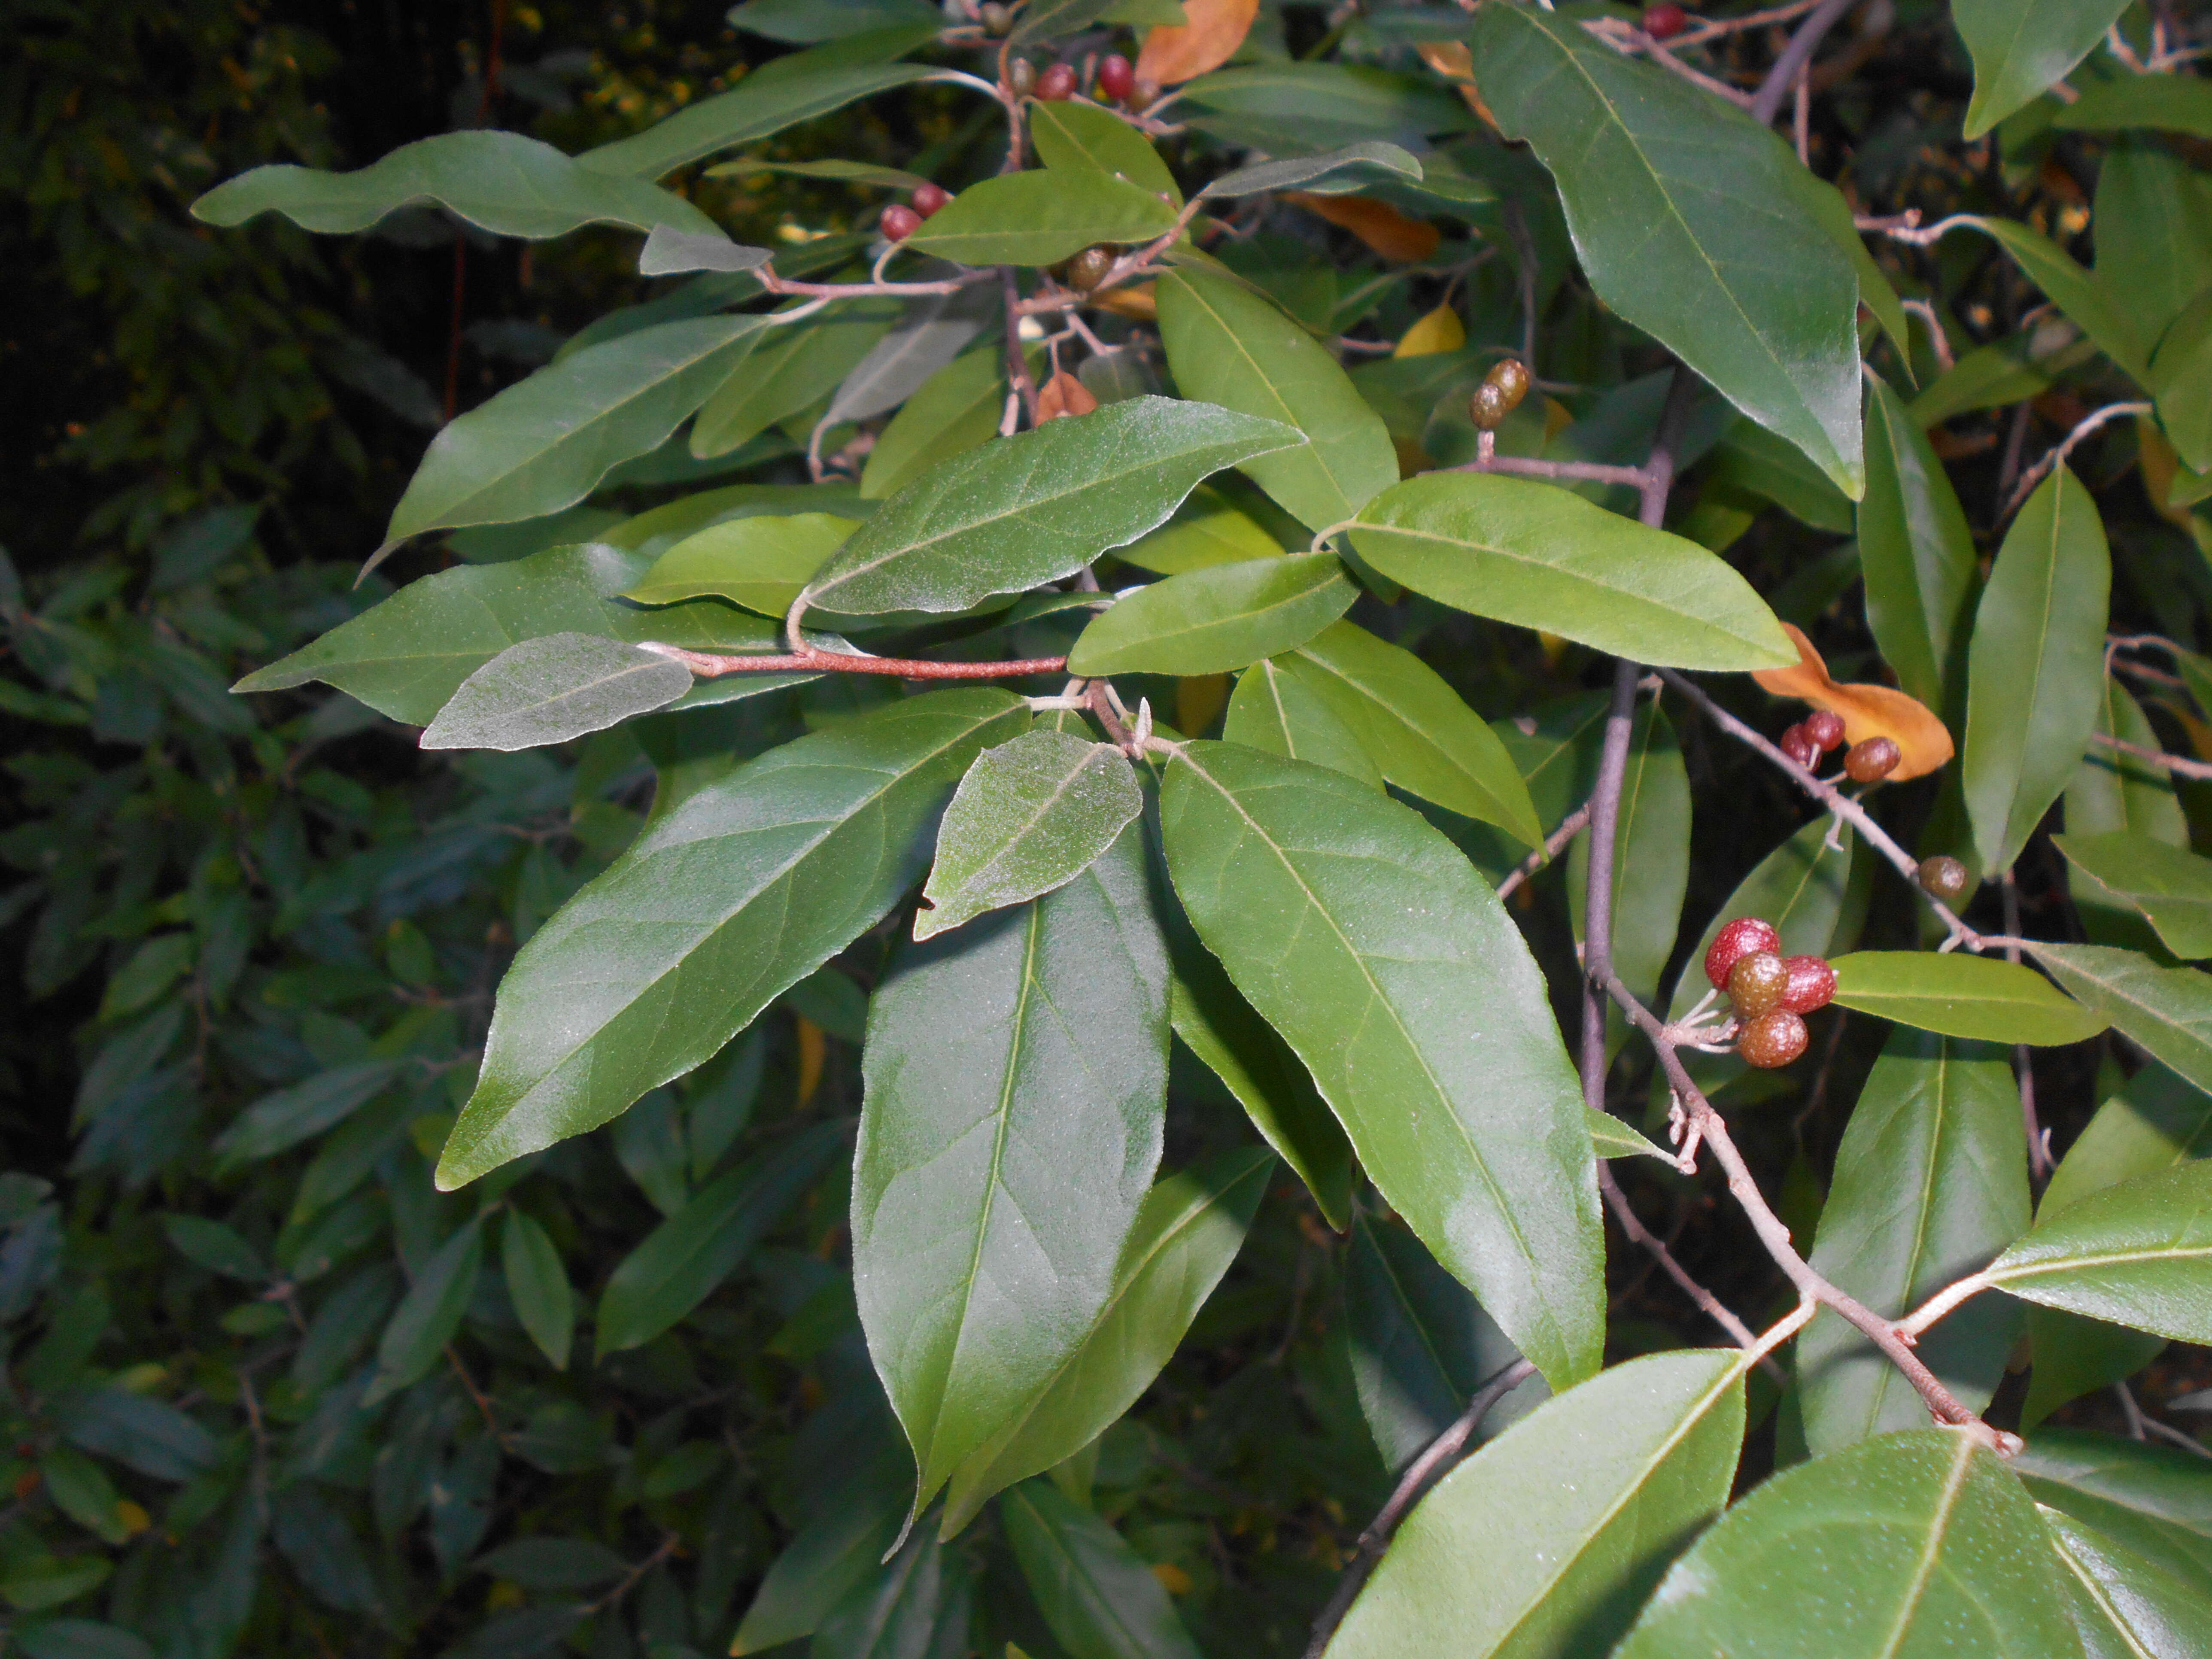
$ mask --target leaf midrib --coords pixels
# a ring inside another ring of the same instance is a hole
[[[1961,1433],[1956,1435],[1952,1464],[1948,1470],[1916,1568],[1898,1609],[1896,1620],[1878,1652],[1869,1659],[1893,1659],[1909,1631],[1935,1569],[1952,1512],[1955,1507],[1975,1452],[1974,1443]]]

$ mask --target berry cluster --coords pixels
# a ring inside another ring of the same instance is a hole
[[[1480,431],[1494,431],[1522,400],[1532,382],[1527,367],[1516,358],[1509,357],[1494,365],[1468,401],[1470,418]]]
[[[1790,759],[1810,771],[1822,755],[1842,745],[1845,732],[1843,719],[1830,710],[1820,710],[1784,731],[1778,744]],[[1888,737],[1873,737],[1852,745],[1844,756],[1844,770],[1853,781],[1875,783],[1895,769],[1902,759],[1900,747]]]
[[[1833,997],[1838,977],[1827,960],[1817,956],[1782,957],[1779,936],[1771,923],[1753,916],[1735,920],[1723,927],[1705,957],[1705,972],[1714,988],[1729,994],[1741,1024],[1737,1052],[1748,1065],[1765,1070],[1788,1065],[1803,1054],[1809,1041],[1802,1016],[1826,1006]]]
[[[923,183],[912,192],[911,204],[894,204],[885,207],[879,217],[878,228],[888,241],[902,241],[951,200],[951,193],[933,183]]]

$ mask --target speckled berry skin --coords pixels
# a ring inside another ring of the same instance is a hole
[[[1817,763],[1820,752],[1818,744],[1802,724],[1790,726],[1782,735],[1778,744],[1789,758],[1801,767],[1809,769]]]
[[[1837,976],[1833,967],[1822,957],[1801,955],[1784,958],[1787,987],[1778,1006],[1802,1017],[1827,1005],[1832,1000],[1837,986]]]
[[[1846,775],[1856,782],[1870,783],[1885,777],[1899,765],[1902,753],[1895,741],[1886,737],[1867,738],[1852,746],[1846,753],[1844,765]]]
[[[1771,951],[1758,951],[1742,957],[1731,967],[1727,983],[1728,993],[1739,1017],[1748,1020],[1781,1006],[1789,989],[1789,974],[1782,957]]]
[[[1118,102],[1127,100],[1134,88],[1135,81],[1133,69],[1129,60],[1120,53],[1108,55],[1100,64],[1096,76],[1098,92],[1105,98]]]
[[[1643,15],[1643,28],[1656,40],[1668,40],[1681,33],[1687,26],[1689,20],[1687,13],[1680,5],[1668,3],[1647,8]]]
[[[913,191],[911,200],[912,208],[925,220],[933,216],[952,200],[950,192],[933,183],[924,183]]]
[[[1774,1009],[1748,1022],[1738,1041],[1738,1054],[1746,1063],[1757,1069],[1770,1070],[1787,1066],[1802,1055],[1808,1044],[1808,1032],[1801,1017],[1784,1009]]]
[[[879,217],[879,229],[886,239],[894,242],[903,240],[921,227],[923,216],[914,209],[900,203],[884,207]]]
[[[1069,262],[1066,280],[1067,286],[1079,292],[1088,293],[1103,281],[1113,267],[1115,258],[1112,251],[1100,244],[1083,250]]]
[[[1731,921],[1722,928],[1706,953],[1704,967],[1707,978],[1716,990],[1727,990],[1729,973],[1740,958],[1757,951],[1779,952],[1781,940],[1770,923],[1756,917],[1744,917]]]
[[[1845,734],[1844,724],[1841,717],[1830,710],[1819,710],[1811,714],[1802,723],[1802,728],[1823,753],[1834,750],[1843,744]]]
[[[1960,860],[1948,855],[1938,855],[1920,861],[1915,877],[1923,890],[1948,905],[1955,906],[1967,894],[1971,883],[1970,872]]]
[[[1058,101],[1066,100],[1074,94],[1077,84],[1076,70],[1071,66],[1064,64],[1055,64],[1046,69],[1036,79],[1036,96],[1042,101]]]

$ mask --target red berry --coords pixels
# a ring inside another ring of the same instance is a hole
[[[1815,956],[1791,956],[1784,960],[1787,978],[1786,988],[1779,1006],[1790,1012],[1802,1016],[1825,1006],[1832,1000],[1838,981],[1834,969],[1825,958]]]
[[[923,216],[914,209],[903,204],[896,204],[885,206],[879,217],[879,228],[885,238],[894,242],[903,240],[921,227]]]
[[[1853,745],[1847,752],[1844,762],[1844,771],[1855,782],[1871,783],[1885,777],[1899,765],[1901,760],[1901,750],[1893,740],[1885,736],[1869,738]]]
[[[1753,916],[1735,919],[1722,928],[1706,954],[1704,965],[1708,980],[1717,990],[1727,990],[1729,973],[1741,958],[1758,951],[1780,952],[1780,940],[1775,929],[1767,922]]]
[[[1840,716],[1829,710],[1820,710],[1808,716],[1802,724],[1802,728],[1813,739],[1821,752],[1830,751],[1841,745],[1844,738],[1844,723]]]
[[[933,183],[923,183],[912,192],[911,207],[923,220],[931,217],[951,200],[951,193]]]
[[[1817,742],[1802,723],[1788,727],[1779,740],[1779,746],[1789,758],[1801,767],[1809,769],[1817,763],[1820,751]]]
[[[1808,1035],[1803,1021],[1796,1014],[1779,1007],[1750,1020],[1738,1040],[1738,1054],[1748,1065],[1759,1069],[1774,1069],[1786,1066],[1802,1055],[1808,1047]]]
[[[1133,67],[1126,57],[1117,53],[1107,56],[1099,65],[1097,74],[1097,88],[1104,98],[1116,101],[1125,100],[1134,88],[1135,80]]]
[[[1780,1006],[1788,990],[1788,971],[1778,954],[1760,950],[1741,957],[1731,969],[1726,983],[1729,997],[1740,1018],[1749,1019]]]
[[[1666,40],[1681,33],[1690,21],[1684,9],[1678,4],[1666,3],[1648,8],[1642,17],[1644,32],[1655,39]]]
[[[1048,68],[1038,76],[1035,96],[1044,101],[1065,100],[1075,92],[1077,82],[1076,72],[1072,66],[1063,64],[1055,64]]]

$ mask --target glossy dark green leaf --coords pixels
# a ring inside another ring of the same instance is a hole
[[[556,1370],[565,1370],[573,1339],[574,1317],[573,1292],[559,1254],[543,1226],[522,1211],[510,1209],[501,1224],[501,1262],[508,1297],[525,1330]]]
[[[1079,1349],[1113,1293],[1115,1264],[1150,1184],[1161,1148],[1169,1036],[1165,951],[1151,909],[1140,832],[1132,830],[1074,878],[1041,898],[911,950],[874,995],[864,1060],[866,1090],[853,1182],[854,1285],[872,1356],[915,1451],[918,1510],[1054,1380]]]
[[[2014,1460],[2015,1469],[2039,1503],[2109,1524],[2114,1510],[2130,1512],[2189,1539],[2212,1545],[2212,1466],[2190,1452],[2161,1444],[2081,1430],[2044,1428],[2029,1436],[2024,1450]]]
[[[1526,786],[1500,739],[1435,671],[1413,654],[1348,622],[1340,622],[1305,643],[1286,659],[1285,665],[1343,720],[1390,784],[1470,818],[1498,825],[1532,847],[1541,841],[1543,830]]]
[[[1384,787],[1382,776],[1353,732],[1322,696],[1278,660],[1261,660],[1240,676],[1230,702],[1223,732],[1224,740],[1291,759],[1323,766],[1362,781],[1380,793]]]
[[[616,1266],[601,1296],[597,1315],[596,1346],[602,1355],[641,1346],[681,1321],[732,1273],[756,1242],[783,1217],[838,1150],[843,1138],[840,1125],[823,1123],[800,1131],[772,1152],[749,1161],[700,1189]]]
[[[1108,849],[1143,809],[1143,799],[1133,770],[1117,749],[1068,732],[1037,729],[978,756],[962,781],[940,825],[934,860],[913,929],[917,942],[960,925],[985,912],[1035,898],[1071,880]]]
[[[1465,106],[1432,80],[1389,72],[1365,64],[1280,60],[1221,70],[1182,83],[1177,118],[1226,143],[1282,156],[1316,155],[1358,143],[1385,141],[1419,150],[1427,135],[1468,131],[1475,122]]]
[[[1199,1651],[1176,1613],[1160,1581],[1104,1519],[1073,1504],[1047,1480],[1030,1480],[1011,1489],[1001,1498],[1000,1514],[1020,1570],[1052,1633],[1072,1659],[1199,1659]]]
[[[1163,523],[1199,481],[1215,470],[1296,442],[1296,434],[1280,425],[1204,404],[1145,396],[1115,404],[943,459],[885,504],[814,577],[805,594],[810,605],[847,614],[964,610],[994,593],[1017,592],[1073,574],[1103,551],[1124,544]]]
[[[1498,900],[1449,842],[1410,810],[1339,774],[1226,744],[1190,744],[1170,769],[1163,793],[1163,830],[1176,889],[1196,930],[1236,985],[1304,1060],[1384,1196],[1556,1387],[1594,1370],[1600,1338],[1598,1243],[1592,1159],[1579,1095],[1533,960]]]
[[[1266,161],[1233,170],[1213,179],[1199,192],[1201,199],[1212,200],[1299,189],[1317,194],[1348,193],[1375,185],[1403,180],[1419,182],[1423,177],[1422,162],[1396,145],[1379,141],[1366,141],[1323,154]]]
[[[958,1531],[989,1496],[1078,1454],[1133,1405],[1170,1359],[1193,1320],[1235,1259],[1277,1164],[1265,1149],[1241,1148],[1216,1155],[1155,1185],[1141,1205],[1116,1265],[1112,1291],[1080,1346],[1066,1357],[1057,1371],[951,1478],[943,1523],[945,1536]]]
[[[510,751],[562,743],[671,703],[692,688],[692,675],[685,665],[641,647],[586,634],[565,632],[524,641],[494,658],[464,681],[419,739],[424,749],[482,749]]]
[[[1977,138],[2063,77],[2087,55],[2124,8],[2124,0],[2040,0],[2033,5],[2017,5],[2010,0],[1954,0],[1953,19],[1972,53],[1975,88],[1966,120],[1965,137]]]
[[[1851,534],[1854,527],[1854,504],[1791,444],[1747,419],[1738,419],[1713,449],[1706,464],[1707,488],[1771,501],[1802,524],[1838,535]]]
[[[1048,168],[1060,172],[1085,170],[1117,177],[1152,195],[1163,196],[1179,209],[1183,197],[1170,170],[1146,138],[1116,113],[1092,105],[1066,100],[1030,102],[1027,113],[1027,130],[1040,161]]]
[[[1850,260],[1790,189],[1794,157],[1756,122],[1659,69],[1621,56],[1565,18],[1527,7],[1500,6],[1478,13],[1473,35],[1476,75],[1505,135],[1529,142],[1557,179],[1578,254],[1597,295],[1625,319],[1659,339],[1753,420],[1791,441],[1853,500],[1863,490],[1855,318],[1858,282]]]
[[[1093,678],[1122,672],[1193,676],[1233,671],[1301,646],[1341,617],[1358,594],[1334,554],[1315,554],[1267,558],[1209,567],[1169,578],[1127,595],[1090,623],[1068,655],[1069,673]]]
[[[2031,1201],[2017,1090],[2006,1050],[1911,1030],[1895,1030],[1862,1089],[1839,1147],[1810,1259],[1816,1269],[1884,1318],[1899,1318],[1945,1286],[1982,1267],[2029,1226]],[[1927,1408],[1899,1370],[1840,1316],[1824,1310],[1799,1339],[1796,1362],[1808,1446],[1815,1456],[1879,1434],[1926,1425]],[[2020,1331],[2019,1310],[1988,1297],[1964,1305],[1921,1338],[1918,1355],[1971,1411],[1987,1406]]]
[[[502,981],[479,1078],[438,1165],[441,1188],[461,1185],[509,1160],[612,1119],[642,1093],[703,1063],[772,1000],[879,919],[922,872],[927,832],[955,779],[981,749],[1019,733],[1029,718],[1020,701],[997,690],[957,690],[908,700],[779,748],[688,797],[570,901],[523,946]]]
[[[878,1569],[832,1606],[821,1620],[809,1650],[809,1659],[920,1659],[966,1653],[973,1590],[972,1571],[964,1558],[927,1534],[919,1532],[907,1539]]]
[[[1844,1006],[1944,1036],[1994,1042],[2060,1045],[2085,1040],[2104,1028],[2107,1019],[2102,1008],[2071,1000],[2031,969],[1992,957],[1928,951],[1861,951],[1833,959],[1838,981],[1834,1001]]]
[[[1685,1654],[1753,1651],[1795,1659],[1871,1659],[1953,1651],[1994,1659],[2079,1659],[2081,1650],[2057,1582],[2047,1540],[2034,1505],[2002,1462],[1966,1434],[1928,1430],[1880,1437],[1775,1475],[1722,1517],[1668,1573],[1618,1652],[1619,1659],[1680,1659]]]
[[[2061,129],[2100,131],[2150,128],[2212,138],[2212,86],[2199,76],[2173,74],[2127,75],[2083,88],[2076,100],[2052,112],[2051,125]]]
[[[764,616],[782,618],[808,580],[858,527],[858,520],[828,514],[802,514],[787,517],[756,515],[718,523],[675,544],[622,597],[648,605],[667,605],[703,597],[721,598]]]
[[[2148,380],[2148,343],[2143,339],[2133,313],[2120,296],[2073,260],[2061,247],[2023,222],[2006,219],[1964,215],[1954,216],[1953,224],[1978,230],[1995,240],[2051,301],[2105,353],[2140,382]]]
[[[1869,627],[1904,690],[1933,709],[1946,708],[1945,681],[1960,637],[1965,605],[1975,575],[1977,554],[1962,507],[1923,430],[1887,382],[1873,380],[1866,404],[1867,490],[1855,520]]]
[[[168,1401],[111,1385],[62,1396],[52,1403],[52,1417],[65,1440],[83,1450],[113,1459],[150,1478],[170,1482],[185,1482],[214,1468],[221,1452],[216,1442],[194,1418]]]
[[[818,1515],[801,1528],[769,1569],[739,1626],[730,1650],[733,1656],[757,1653],[811,1636],[827,1614],[848,1595],[873,1577],[884,1557],[900,1536],[908,1494],[888,1485],[856,1481],[830,1497]]]
[[[2165,969],[2137,952],[2104,946],[2037,944],[2034,955],[2065,989],[2112,1023],[2113,1027],[2202,1090],[2212,1091],[2212,977],[2190,968]]]
[[[845,382],[885,341],[898,315],[893,301],[878,299],[839,303],[826,313],[755,334],[742,360],[734,361],[699,408],[689,437],[691,455],[704,459],[732,453],[776,424],[807,411]]]
[[[393,1313],[379,1343],[376,1375],[363,1401],[371,1405],[421,1380],[437,1364],[441,1352],[456,1334],[474,1294],[482,1264],[482,1218],[468,1220],[428,1259]]]
[[[2212,1340],[2212,1162],[2191,1160],[2166,1170],[2136,1177],[2085,1196],[2037,1226],[1996,1259],[1985,1271],[1991,1282],[2021,1298],[2185,1341]]]
[[[1163,235],[1174,227],[1176,209],[1142,185],[1091,168],[1037,169],[996,176],[969,185],[905,240],[907,247],[969,266],[1054,264],[1096,243],[1144,244]]]
[[[713,220],[681,198],[638,179],[610,178],[589,169],[548,144],[516,132],[480,130],[448,132],[403,145],[363,169],[339,174],[288,164],[258,167],[221,185],[192,204],[193,216],[210,225],[234,228],[265,211],[278,211],[310,231],[329,234],[363,231],[399,208],[431,202],[495,234],[538,240],[563,235],[587,223],[612,223],[646,232],[660,226],[699,235],[717,231]]]
[[[1398,477],[1397,458],[1386,429],[1330,354],[1269,300],[1224,275],[1176,270],[1162,276],[1156,288],[1162,339],[1177,385],[1183,393],[1297,428],[1307,439],[1303,446],[1243,464],[1241,470],[1283,507],[1316,531],[1349,518]]]
[[[2180,312],[2160,341],[2151,363],[2148,389],[2155,395],[2160,425],[2185,465],[2197,473],[2212,472],[2212,293],[2200,295]]]
[[[2096,281],[2124,306],[2147,357],[2177,317],[2212,281],[2212,179],[2155,139],[2125,137],[2111,142],[2100,165],[2093,214],[2096,228]]]
[[[1434,473],[1389,488],[1361,511],[1350,535],[1354,549],[1380,573],[1419,592],[1474,614],[1553,633],[1636,660],[1686,668],[1745,670],[1790,665],[1798,658],[1768,607],[1731,567],[1694,543],[1611,513],[1549,483],[1494,474]]]
[[[2139,910],[2156,930],[2160,939],[2178,957],[2212,957],[2212,862],[2150,836],[2128,831],[2092,835],[2061,835],[2051,838],[2070,863],[2097,883],[2100,896],[2107,892]]]
[[[878,436],[860,477],[862,495],[872,500],[890,496],[942,460],[982,445],[997,435],[1007,392],[1003,354],[993,346],[957,358],[921,386]]]
[[[1617,821],[1613,933],[1613,967],[1632,994],[1647,1003],[1657,1001],[1660,976],[1674,947],[1687,889],[1692,817],[1692,797],[1678,738],[1655,699],[1639,708],[1633,724]],[[1576,842],[1568,872],[1571,913],[1578,938],[1586,935],[1587,874],[1591,837],[1586,830]]]
[[[1446,1476],[1407,1518],[1327,1650],[1330,1659],[1394,1659],[1413,1654],[1523,1656],[1605,1651],[1683,1546],[1726,1504],[1744,1432],[1743,1364],[1735,1354],[1696,1351],[1645,1357],[1611,1369],[1534,1410]],[[1694,1644],[1668,1650],[1675,1656],[1700,1650]]]
[[[2042,1512],[2057,1557],[2067,1572],[2063,1583],[2089,1659],[2203,1659],[2212,1651],[2212,1594],[2207,1594],[2202,1572],[2179,1573],[2128,1548],[2126,1542],[2069,1514],[2045,1507]]]

